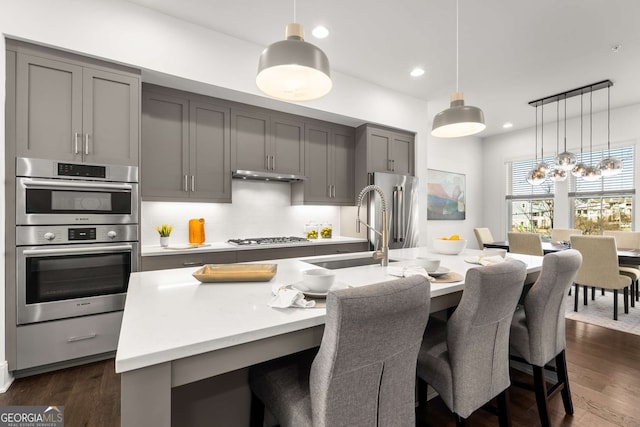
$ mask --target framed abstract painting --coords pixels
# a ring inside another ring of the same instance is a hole
[[[465,175],[451,172],[429,169],[428,168],[427,179],[428,206],[427,213],[427,220],[464,220],[466,217],[466,203],[465,199],[466,195],[466,179]]]

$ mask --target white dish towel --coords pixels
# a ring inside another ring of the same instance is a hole
[[[420,275],[425,277],[431,280],[434,278],[429,276],[425,268],[418,266],[391,266],[387,268],[387,273],[394,276],[401,277],[407,277],[416,275]]]
[[[272,297],[268,304],[270,307],[277,308],[286,308],[290,307],[305,308],[311,308],[316,306],[316,300],[307,300],[302,292],[295,289],[290,285],[273,284],[272,289]]]

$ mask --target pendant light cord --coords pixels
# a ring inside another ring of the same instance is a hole
[[[591,87],[590,96],[590,167],[593,163],[592,158],[593,154],[592,147],[592,138],[593,134],[592,129],[592,89]]]
[[[607,93],[608,97],[607,102],[607,114],[608,112],[607,119],[607,137],[608,153],[608,157],[611,158],[610,147],[610,86],[608,86],[607,89]]]
[[[537,163],[538,158],[537,157],[537,150],[538,130],[538,113],[537,115],[538,110],[538,106],[536,104],[535,113],[535,161],[534,168]]]
[[[556,122],[557,124],[556,141],[556,155],[560,154],[559,153],[559,102],[557,102],[557,118]]]
[[[293,3],[294,7],[293,8],[293,23],[294,23],[298,22],[296,20],[296,0],[294,0]]]
[[[581,145],[580,149],[581,157],[580,161],[583,162],[583,114],[583,93],[581,93],[581,112],[580,121],[581,125],[580,138]]]
[[[456,93],[459,92],[459,0],[456,0]]]
[[[544,162],[544,103],[542,103],[541,108],[541,162]]]
[[[566,95],[565,93],[564,100],[564,152],[567,152],[566,143],[566,120],[567,116],[566,111]]]

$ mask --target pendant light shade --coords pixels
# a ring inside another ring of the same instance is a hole
[[[600,172],[603,177],[619,175],[623,170],[623,163],[618,159],[614,157],[611,157],[610,148],[610,86],[606,89],[608,90],[607,121],[607,137],[608,157],[604,158],[598,163],[597,168]]]
[[[581,161],[576,163],[571,172],[574,177],[579,178],[583,177],[586,171],[587,165]],[[581,101],[580,112],[580,148],[581,160],[583,157],[583,95],[581,92],[580,103]]]
[[[547,176],[548,165],[544,162],[543,158],[538,164],[537,152],[538,130],[538,107],[536,106],[535,112],[536,116],[535,121],[535,153],[536,163],[534,167],[527,173],[526,181],[530,184],[535,186],[540,185],[546,180]],[[542,150],[542,158],[543,156],[543,147]]]
[[[263,51],[259,59],[258,70],[256,81],[258,88],[266,94],[275,98],[290,101],[307,101],[319,98],[327,94],[332,88],[329,60],[323,51],[314,45],[304,41],[304,32],[301,25],[294,23],[286,25],[286,39],[272,44]]]
[[[550,171],[549,176],[550,179],[555,182],[561,182],[566,180],[567,174],[565,170],[558,167],[557,163],[556,163],[553,170]],[[557,109],[556,126],[556,153],[560,152],[559,151],[559,103],[556,104]]]
[[[436,137],[447,138],[463,137],[478,133],[485,129],[484,116],[482,110],[477,107],[464,105],[464,96],[462,92],[458,91],[459,60],[458,49],[459,42],[458,17],[458,0],[456,0],[456,92],[451,95],[450,104],[450,108],[442,111],[434,117],[431,134]]]

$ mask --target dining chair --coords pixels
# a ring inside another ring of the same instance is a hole
[[[249,382],[252,394],[251,426],[262,426],[265,405],[282,426],[411,426],[415,425],[415,378],[417,356],[429,315],[430,303],[430,282],[422,276],[411,277],[365,286],[328,292],[326,303],[326,320],[323,338],[317,354],[308,352],[266,362],[249,369]]]
[[[604,230],[602,235],[614,236],[617,248],[632,249],[640,249],[640,232],[623,231],[615,230]],[[624,264],[620,265],[620,273],[628,276],[632,279],[631,294],[631,307],[635,306],[634,301],[640,301],[640,292],[639,288],[640,280],[640,263],[638,264]]]
[[[530,255],[544,256],[540,234],[535,233],[521,232],[509,232],[508,235],[509,251],[515,253]]]
[[[583,236],[571,235],[571,246],[582,254],[583,261],[575,279],[574,311],[578,312],[579,286],[583,285],[584,297],[584,305],[588,304],[587,287],[608,289],[613,291],[613,319],[618,320],[618,291],[623,289],[624,297],[624,312],[628,314],[628,293],[632,278],[620,274],[615,238],[611,236],[597,236],[587,235]]]
[[[581,253],[574,249],[544,255],[540,277],[528,292],[523,305],[516,310],[511,324],[510,339],[510,354],[512,359],[525,362],[532,366],[534,387],[539,416],[542,427],[549,427],[551,424],[548,411],[548,399],[557,393],[561,392],[566,415],[574,414],[568,378],[565,351],[566,344],[565,335],[565,298],[573,283],[582,261]],[[558,381],[548,390],[545,378],[545,366],[555,361],[555,369]]]
[[[495,240],[489,228],[474,228],[474,233],[476,237],[478,244],[479,249],[483,250],[485,242],[486,243],[493,243]]]
[[[488,266],[469,269],[466,274],[464,290],[459,304],[447,322],[432,317],[425,332],[417,363],[419,409],[426,406],[426,384],[432,385],[444,402],[455,415],[459,426],[465,424],[465,419],[478,409],[497,397],[500,426],[510,425],[507,390],[510,384],[509,371],[509,328],[521,293],[526,272],[526,265],[519,260],[507,259],[506,261]]]
[[[551,242],[555,243],[562,242],[570,242],[570,235],[581,235],[583,234],[582,230],[578,229],[570,228],[553,228],[551,231]]]

